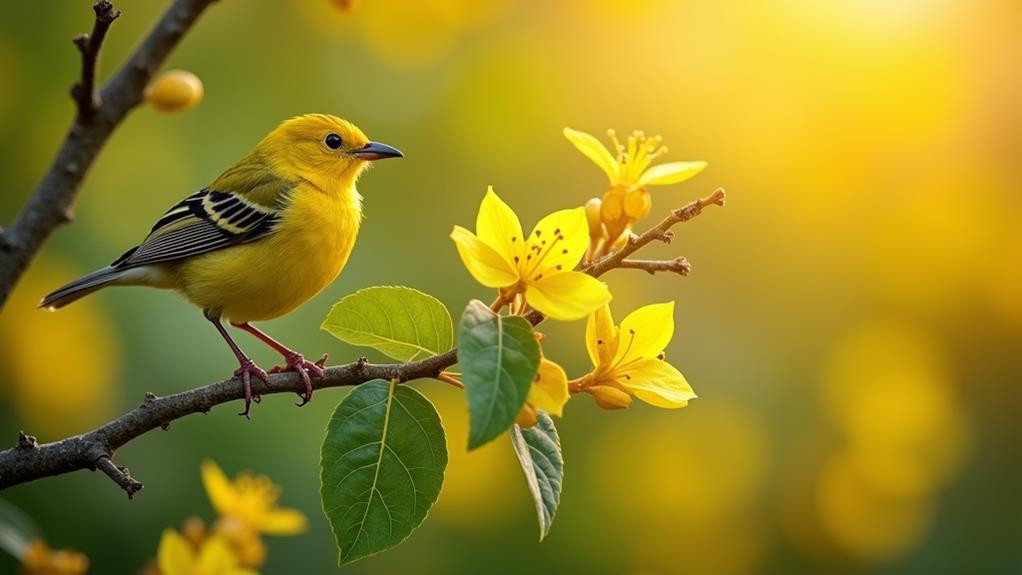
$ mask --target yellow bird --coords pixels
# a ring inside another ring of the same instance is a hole
[[[331,115],[313,114],[286,120],[235,165],[224,172],[207,187],[179,202],[158,220],[142,243],[131,249],[108,266],[63,286],[45,297],[39,307],[57,309],[102,288],[113,285],[139,285],[176,290],[200,308],[217,329],[241,363],[234,375],[243,379],[246,418],[252,401],[251,376],[267,380],[267,372],[259,368],[238,346],[222,324],[222,319],[250,333],[283,355],[285,366],[274,371],[296,371],[303,378],[306,388],[301,406],[312,398],[311,374],[323,376],[322,364],[311,362],[250,324],[285,315],[320,292],[337,277],[349,258],[362,218],[361,200],[355,183],[370,161],[403,156],[398,149],[369,140],[354,124]]]

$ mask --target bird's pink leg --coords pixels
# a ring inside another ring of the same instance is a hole
[[[241,377],[243,383],[245,396],[245,410],[239,414],[249,419],[250,406],[253,401],[259,403],[261,398],[257,395],[253,395],[251,385],[251,377],[256,376],[265,382],[269,379],[267,372],[257,366],[240,348],[233,340],[220,321],[219,313],[209,310],[204,310],[205,317],[214,325],[236,356],[240,364],[239,368],[233,372],[234,377]]]
[[[322,377],[325,373],[323,367],[328,359],[326,355],[316,362],[309,362],[301,354],[294,351],[281,344],[265,333],[248,323],[231,323],[236,327],[250,333],[268,345],[282,355],[285,361],[285,366],[276,366],[270,370],[270,373],[277,373],[287,371],[294,371],[300,375],[305,385],[305,393],[302,397],[302,402],[296,405],[302,406],[310,401],[313,391],[310,374]]]

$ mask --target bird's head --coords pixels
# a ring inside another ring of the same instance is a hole
[[[290,179],[308,181],[326,191],[354,182],[370,161],[404,156],[399,150],[385,144],[370,141],[360,129],[353,124],[335,116],[323,114],[308,114],[289,119],[281,124],[258,145],[255,152],[272,166],[275,172]]]

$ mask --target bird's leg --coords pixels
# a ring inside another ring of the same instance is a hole
[[[242,378],[245,396],[245,410],[239,414],[249,418],[250,405],[254,400],[257,404],[261,398],[257,395],[252,395],[251,380],[252,375],[261,379],[265,382],[269,380],[267,372],[258,367],[240,348],[234,341],[221,323],[219,313],[214,310],[204,310],[205,317],[214,325],[236,356],[240,364],[239,368],[235,370],[233,376]]]
[[[268,345],[282,355],[285,361],[284,367],[276,366],[270,370],[270,373],[277,373],[285,371],[295,371],[300,375],[305,385],[305,393],[302,397],[302,402],[296,405],[302,406],[310,401],[313,391],[310,373],[321,377],[325,374],[323,368],[327,359],[326,355],[316,362],[309,362],[300,354],[288,348],[275,340],[267,334],[247,323],[231,323],[236,327],[250,333]]]

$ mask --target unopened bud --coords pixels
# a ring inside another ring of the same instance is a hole
[[[604,224],[610,224],[616,222],[621,219],[623,212],[623,204],[624,192],[619,188],[615,187],[604,194],[600,206],[600,211],[601,219]]]
[[[646,190],[640,188],[629,192],[624,196],[623,205],[624,212],[631,221],[637,221],[643,218],[649,213],[652,204],[650,195]]]
[[[184,70],[170,70],[163,74],[157,79],[145,90],[144,97],[150,103],[159,111],[168,113],[182,111],[195,106],[201,101],[204,91],[202,81],[194,74]]]
[[[523,428],[530,428],[536,425],[538,419],[538,415],[535,407],[528,403],[526,403],[521,410],[515,420],[516,424]]]
[[[606,410],[615,410],[629,407],[632,401],[631,396],[625,392],[615,387],[606,385],[599,385],[587,387],[586,391],[591,394],[599,407]]]

